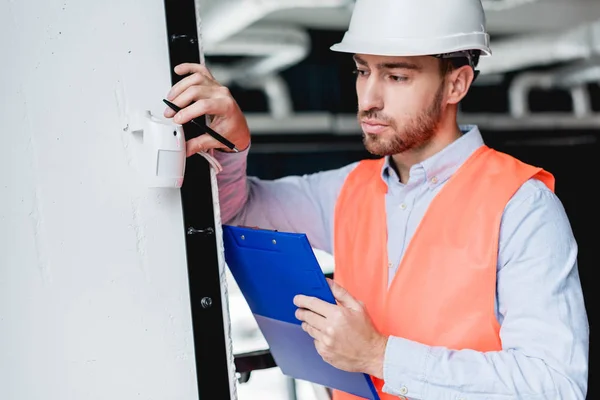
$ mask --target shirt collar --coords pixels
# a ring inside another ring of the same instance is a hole
[[[460,125],[462,136],[437,153],[425,160],[411,167],[409,184],[413,183],[426,181],[432,188],[448,180],[456,171],[471,155],[475,151],[484,144],[480,131],[476,125]],[[381,175],[382,179],[388,186],[394,181],[401,185],[398,176],[390,164],[391,156],[386,156]]]

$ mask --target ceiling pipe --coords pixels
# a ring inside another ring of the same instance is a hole
[[[590,93],[586,86],[580,85],[570,89],[570,92],[573,104],[573,113],[578,117],[585,117],[591,115],[593,111],[591,104],[591,98]]]
[[[273,12],[286,9],[301,8],[330,8],[345,7],[354,0],[218,0],[210,1],[204,0],[204,4],[200,5],[203,11],[202,21],[203,42],[205,46],[211,46],[224,40],[252,25]]]
[[[200,7],[203,11],[202,20],[203,40],[207,43],[217,43],[246,28],[259,21],[264,17],[274,12],[286,9],[301,8],[347,8],[351,10],[354,6],[356,0],[200,0]],[[540,0],[482,0],[483,7],[488,11],[499,11],[514,8],[526,4],[535,2]]]
[[[254,80],[271,75],[298,63],[306,57],[310,50],[310,38],[308,34],[300,29],[288,26],[262,25],[248,28],[224,41],[206,48],[204,53],[208,56],[230,55],[241,56],[253,56],[227,66],[218,66],[227,71],[223,78],[227,80],[242,83],[247,80],[249,85]]]
[[[269,110],[272,116],[277,119],[282,119],[293,114],[293,105],[289,91],[289,89],[285,81],[281,76],[276,75],[272,75],[263,79],[260,86],[266,96]]]
[[[238,85],[246,89],[257,89],[263,92],[266,98],[269,115],[273,118],[279,119],[291,116],[294,112],[290,92],[287,84],[281,76],[274,74],[260,77],[252,81],[248,80],[239,82]],[[211,66],[207,64],[216,80],[223,85],[227,86],[236,81],[234,74],[227,67],[220,65]]]
[[[592,83],[600,83],[600,57],[596,57],[579,62],[573,63],[565,67],[559,69],[555,71],[558,84],[566,87],[570,87]]]
[[[508,72],[535,66],[541,66],[589,58],[600,53],[600,22],[594,22],[563,32],[551,34],[528,35],[520,37],[492,42],[491,46],[493,55],[481,58],[479,68],[482,74],[491,74]]]
[[[526,4],[533,3],[540,0],[482,0],[482,5],[486,11],[501,11],[510,9],[521,6]]]
[[[277,75],[281,71],[286,69],[296,64],[306,57],[310,50],[310,38],[306,32],[289,26],[261,25],[248,28],[244,31],[233,36],[224,41],[212,46],[204,52],[207,56],[230,55],[251,56],[230,65],[216,64],[211,66],[208,60],[207,65],[217,80],[222,84],[226,86],[234,82],[239,85],[248,89],[260,89],[265,93],[271,115],[276,118],[282,118],[292,113],[293,107],[288,87],[285,81]]]
[[[510,115],[516,118],[521,118],[530,114],[529,105],[529,94],[532,88],[551,89],[555,84],[555,77],[553,73],[530,72],[528,73],[523,73],[516,77],[511,83],[508,91],[509,103],[509,109]]]
[[[572,112],[576,117],[587,117],[592,115],[591,99],[587,88],[583,85],[566,88],[560,84],[560,76],[553,72],[526,72],[516,77],[511,83],[509,90],[509,103],[510,115],[515,118],[521,118],[530,116],[531,112],[529,108],[529,94],[532,88],[547,89],[560,88],[567,89],[571,96],[573,109]]]

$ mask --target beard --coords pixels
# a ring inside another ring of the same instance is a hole
[[[443,94],[445,85],[442,83],[438,89],[432,102],[428,108],[422,111],[419,115],[412,117],[399,129],[394,120],[382,114],[377,110],[358,111],[358,119],[370,118],[385,122],[393,133],[391,137],[378,134],[367,134],[363,133],[363,142],[366,149],[372,154],[379,156],[390,156],[408,151],[422,148],[430,142],[434,134],[442,115],[442,108]]]

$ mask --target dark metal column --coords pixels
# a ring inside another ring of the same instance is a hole
[[[221,286],[218,262],[210,173],[209,165],[203,157],[196,156],[188,158],[183,186],[181,190],[183,207],[189,286],[190,291],[198,390],[201,399],[230,399],[230,382],[228,368],[228,362],[221,296]],[[173,72],[174,67],[183,62],[201,63],[201,56],[199,48],[195,5],[194,0],[165,0],[165,8],[172,82],[174,84],[183,78]],[[194,125],[187,123],[184,127],[186,139],[191,139],[199,134]]]

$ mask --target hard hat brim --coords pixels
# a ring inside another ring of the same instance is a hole
[[[470,50],[477,50],[481,51],[481,56],[491,56],[492,54],[489,44],[489,36],[487,33],[479,32],[457,35],[447,37],[422,39],[418,38],[384,38],[376,40],[362,40],[347,31],[341,42],[337,43],[330,47],[332,51],[357,54],[364,54],[386,56],[422,56],[444,54]]]

